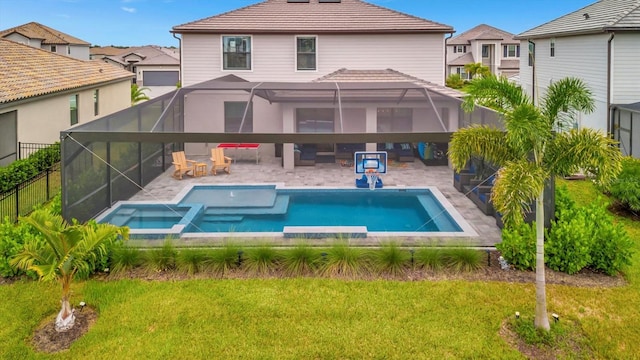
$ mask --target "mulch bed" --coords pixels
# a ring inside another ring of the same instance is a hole
[[[75,311],[76,318],[74,327],[65,332],[57,332],[55,329],[55,318],[46,320],[42,326],[35,331],[32,343],[36,351],[47,353],[54,353],[71,348],[71,344],[85,334],[97,319],[97,313],[89,307],[85,307],[82,311]]]

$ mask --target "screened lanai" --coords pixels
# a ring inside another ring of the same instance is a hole
[[[500,127],[499,114],[480,106],[468,114],[460,110],[461,98],[449,89],[431,84],[421,84],[409,81],[363,82],[337,82],[333,81],[302,83],[264,82],[246,82],[234,75],[179,89],[141,104],[61,132],[62,156],[62,203],[64,218],[85,221],[94,217],[118,201],[128,199],[171,167],[171,152],[184,149],[188,156],[205,155],[219,143],[259,143],[262,151],[274,151],[286,170],[296,167],[295,155],[297,144],[314,144],[326,154],[335,154],[341,144],[358,144],[368,151],[374,151],[383,143],[426,143],[447,144],[452,133],[459,128],[475,124],[491,124]]]

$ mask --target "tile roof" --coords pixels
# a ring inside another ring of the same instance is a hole
[[[379,70],[351,70],[343,68],[312,81],[315,82],[410,82],[446,96],[461,98],[465,95],[454,89],[432,83],[422,79],[391,69]]]
[[[448,60],[448,65],[451,66],[463,66],[470,63],[474,63],[476,62],[473,57],[472,53],[466,53],[462,55],[449,61]]]
[[[511,43],[516,44],[520,42],[514,39],[514,34],[502,30],[485,24],[481,24],[456,36],[447,41],[447,45],[470,45],[472,40],[498,40],[504,43]]]
[[[154,45],[146,45],[148,46],[132,47],[124,49],[120,49],[119,53],[110,56],[106,56],[108,59],[124,65],[128,64],[125,58],[129,55],[134,54],[142,58],[143,59],[135,64],[140,65],[180,65],[179,56],[179,51]]]
[[[126,48],[115,47],[111,46],[102,47],[98,46],[95,46],[90,48],[90,54],[93,55],[101,55],[110,56],[117,55],[123,52]]]
[[[67,44],[76,45],[90,45],[90,43],[56,30],[35,22],[32,22],[1,31],[0,32],[0,38],[2,38],[13,33],[18,33],[30,39],[43,39],[42,44],[61,45]]]
[[[516,38],[521,39],[528,39],[567,35],[571,35],[595,33],[599,33],[611,30],[621,31],[628,30],[640,31],[640,0],[602,0],[587,6],[568,14],[519,34]]]
[[[115,80],[125,80],[131,78],[134,74],[100,62],[92,61],[84,61],[53,53],[4,39],[0,39],[0,104],[82,87],[99,84]]]
[[[172,32],[177,33],[213,33],[240,32],[244,34],[257,33],[299,33],[303,32],[314,33],[426,33],[430,32],[441,33],[453,32],[453,27],[368,3],[361,0],[343,0],[339,3],[320,3],[316,0],[311,0],[307,3],[289,3],[285,0],[267,0],[262,2],[232,11],[207,18],[173,27]]]

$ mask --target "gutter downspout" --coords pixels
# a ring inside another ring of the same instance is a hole
[[[179,73],[179,82],[182,88],[182,74],[183,70],[182,65],[182,58],[183,58],[181,42],[181,38],[176,36],[176,35],[177,34],[172,32],[172,36],[176,39],[178,40],[179,46],[179,54],[180,52],[179,65],[180,70]]]
[[[612,43],[615,37],[615,32],[611,32],[610,38],[607,43],[607,105],[607,133],[612,139],[614,135],[613,132],[614,130],[612,124],[612,114],[611,104],[612,86],[611,82],[613,62],[612,64],[612,49],[613,45]]]
[[[452,38],[454,34],[454,32],[452,32],[447,34],[449,34],[449,36],[445,38],[444,45],[445,52],[444,55],[444,80],[443,84],[446,84],[446,79],[448,75],[447,72],[448,72],[447,57],[448,50],[447,52],[447,44],[448,40]]]

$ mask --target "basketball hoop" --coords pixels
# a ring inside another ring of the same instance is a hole
[[[378,178],[378,173],[377,171],[372,169],[368,169],[365,173],[369,187],[370,191],[375,189]]]

